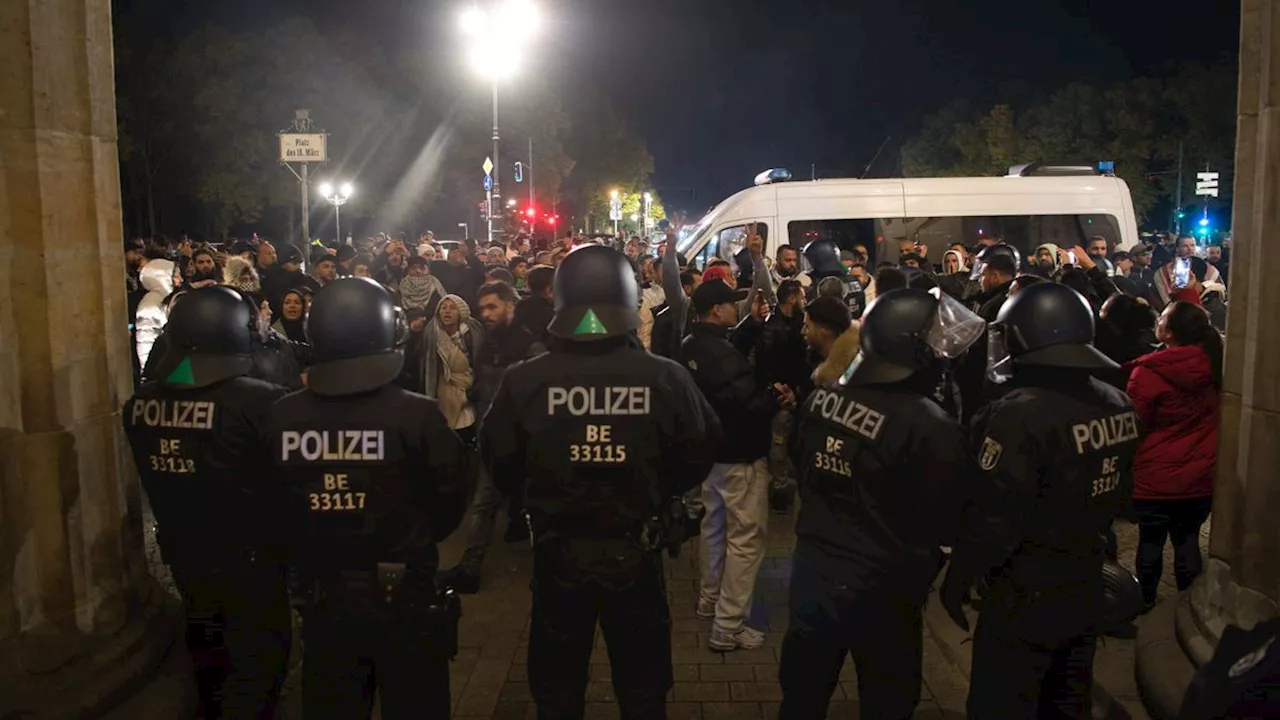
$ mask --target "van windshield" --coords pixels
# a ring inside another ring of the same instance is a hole
[[[698,223],[691,228],[685,231],[685,237],[677,242],[677,251],[683,253],[687,253],[689,249],[700,245],[703,239],[708,233],[711,227],[720,214],[719,209],[721,208],[717,207],[704,216]]]

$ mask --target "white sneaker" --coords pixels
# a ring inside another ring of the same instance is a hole
[[[713,620],[715,616],[715,609],[717,604],[717,600],[712,600],[700,598],[697,603],[695,611],[695,615],[698,619],[705,620]]]
[[[764,634],[759,631],[744,625],[736,631],[728,631],[714,626],[709,639],[709,645],[712,650],[722,652],[727,652],[739,649],[756,649],[762,646],[765,640]]]

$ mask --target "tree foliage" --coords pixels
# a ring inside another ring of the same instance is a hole
[[[951,105],[926,120],[918,135],[903,145],[902,166],[908,176],[1002,175],[1012,166],[1027,162],[1066,162],[1115,160],[1117,175],[1128,183],[1139,219],[1147,218],[1158,205],[1171,203],[1177,192],[1177,169],[1181,145],[1184,167],[1184,202],[1192,202],[1195,172],[1208,166],[1222,173],[1224,189],[1230,190],[1228,178],[1233,166],[1235,95],[1235,74],[1226,67],[1187,66],[1168,78],[1143,77],[1106,87],[1072,84],[1036,101],[1017,106],[1002,103],[983,111],[963,102]]]
[[[277,133],[291,125],[295,109],[308,109],[316,130],[328,133],[329,163],[310,166],[312,178],[351,181],[357,190],[342,210],[343,228],[354,222],[367,232],[438,230],[447,238],[460,220],[477,221],[475,207],[484,200],[482,161],[492,154],[491,95],[483,79],[465,75],[426,49],[388,58],[376,39],[341,33],[326,35],[307,19],[286,19],[260,31],[201,26],[172,44],[157,43],[135,19],[124,15],[116,28],[118,116],[123,187],[134,212],[126,216],[137,233],[196,231],[219,238],[248,226],[276,233],[297,227],[300,188],[296,176],[278,162]],[[564,218],[599,200],[601,189],[617,186],[640,192],[647,187],[654,165],[642,139],[603,102],[574,118],[565,110],[550,78],[531,76],[500,90],[501,154],[496,172],[505,198],[525,199],[529,184],[515,184],[511,167],[517,161],[528,163],[529,140],[533,142],[532,174],[539,210],[556,210]],[[311,228],[315,238],[331,232],[331,209],[313,190]]]

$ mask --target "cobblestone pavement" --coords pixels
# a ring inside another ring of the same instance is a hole
[[[786,595],[793,539],[794,514],[771,516],[767,554],[759,575],[751,624],[766,632],[766,646],[757,650],[718,654],[707,650],[708,622],[694,618],[698,576],[696,542],[690,542],[679,560],[666,560],[673,627],[675,682],[668,713],[672,720],[731,718],[738,720],[776,717],[781,694],[777,681],[778,652],[787,621]],[[531,554],[527,546],[507,546],[500,541],[500,521],[479,594],[465,597],[460,632],[460,651],[450,670],[455,718],[514,720],[535,717],[526,672]],[[953,625],[926,622],[922,696],[917,718],[962,718],[968,683],[967,645]],[[1133,641],[1108,638],[1101,644],[1095,664],[1097,683],[1116,701],[1097,710],[1095,717],[1146,718],[1133,678]],[[609,677],[610,667],[602,640],[598,635],[587,694],[589,719],[617,718],[618,714]],[[830,707],[829,718],[858,718],[856,677],[847,663]],[[299,670],[296,653],[277,720],[301,720]],[[1117,527],[1122,562],[1131,568],[1138,535],[1135,527],[1121,522]],[[449,566],[462,555],[463,533],[457,533],[441,547],[443,565]],[[169,576],[154,548],[154,535],[148,514],[148,548],[154,572],[164,580]],[[1161,596],[1174,594],[1171,549],[1167,549]],[[1207,545],[1208,523],[1200,540]]]

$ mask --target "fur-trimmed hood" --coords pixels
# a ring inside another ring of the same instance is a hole
[[[238,256],[228,256],[223,274],[224,284],[245,292],[261,292],[261,284],[259,276],[253,262],[244,259]],[[247,269],[252,279],[248,281],[241,281],[241,276]]]
[[[856,322],[836,339],[827,358],[820,363],[813,373],[812,378],[816,385],[824,385],[838,380],[860,350],[860,337],[859,326]]]

